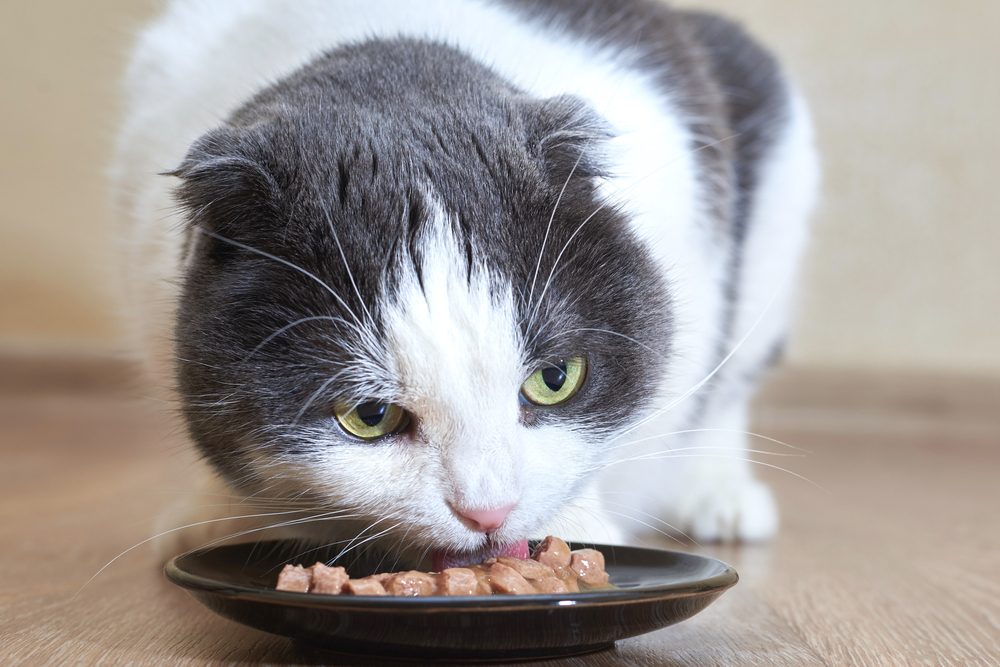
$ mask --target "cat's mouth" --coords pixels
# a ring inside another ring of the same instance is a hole
[[[481,562],[489,558],[507,556],[524,559],[529,558],[529,549],[527,541],[523,539],[512,543],[500,544],[489,542],[483,548],[472,551],[460,551],[438,550],[432,551],[433,570],[439,572],[447,568],[460,567]]]

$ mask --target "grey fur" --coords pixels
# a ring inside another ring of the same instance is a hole
[[[707,191],[721,252],[728,253],[729,265],[725,288],[726,297],[719,339],[714,342],[720,362],[743,333],[732,331],[738,302],[744,243],[760,167],[781,128],[788,122],[789,96],[784,76],[775,58],[732,20],[705,12],[679,11],[658,0],[606,0],[582,2],[578,0],[496,0],[519,11],[525,18],[557,31],[569,31],[586,40],[614,48],[624,62],[652,74],[665,98],[669,98],[689,120],[693,152],[700,168],[699,177]],[[695,398],[702,410],[709,399],[710,392],[701,392]]]
[[[564,421],[602,433],[615,429],[647,407],[653,395],[647,390],[663,372],[671,349],[669,291],[644,247],[633,239],[621,214],[597,199],[593,177],[601,172],[599,147],[608,130],[581,101],[568,97],[541,100],[528,97],[458,51],[439,44],[403,39],[367,42],[335,50],[254,97],[223,126],[202,138],[174,174],[182,179],[177,196],[190,213],[193,232],[205,231],[190,260],[176,332],[181,364],[178,371],[189,427],[200,448],[233,482],[254,483],[238,477],[249,448],[268,447],[295,454],[302,427],[328,416],[333,399],[357,396],[349,372],[357,363],[350,313],[363,310],[339,256],[339,243],[356,280],[358,293],[381,331],[382,306],[391,300],[400,263],[419,265],[419,238],[427,219],[422,193],[428,184],[455,220],[468,265],[483,265],[497,285],[512,286],[530,358],[543,361],[583,353],[591,360],[586,387],[558,410],[524,406],[524,423]],[[567,190],[554,218],[540,266],[548,270],[584,218],[594,216],[573,241],[536,313],[527,298],[547,223],[563,185]],[[261,341],[288,323],[323,314],[343,319],[330,337],[331,321],[310,321],[290,329],[254,353]],[[294,414],[332,375],[345,370],[345,382],[330,385],[299,420]],[[316,281],[291,268],[291,263],[318,277]]]

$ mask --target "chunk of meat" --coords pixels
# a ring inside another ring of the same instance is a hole
[[[279,574],[276,589],[281,591],[308,592],[311,584],[311,572],[300,565],[287,564]]]
[[[571,592],[566,581],[555,576],[552,576],[531,581],[531,583],[538,593],[543,593],[550,594]]]
[[[604,586],[608,584],[609,577],[605,569],[605,561],[602,553],[593,549],[581,549],[572,552],[570,567],[582,583],[590,587]]]
[[[593,549],[571,551],[564,540],[549,536],[539,544],[530,560],[507,556],[490,558],[478,564],[445,569],[438,573],[414,571],[374,574],[365,578],[350,579],[345,569],[318,562],[308,568],[298,565],[286,565],[279,575],[276,588],[280,590],[335,595],[456,596],[503,594],[570,593],[609,586],[609,577],[605,569],[605,560],[602,553]]]
[[[532,555],[532,559],[549,567],[555,570],[562,567],[569,567],[571,562],[571,553],[569,547],[566,542],[557,537],[551,536],[547,536],[536,548]]]
[[[330,567],[318,561],[308,569],[311,575],[311,581],[309,592],[320,594],[326,594],[335,595],[340,594],[349,577],[345,569],[339,566],[334,567]]]
[[[555,572],[558,579],[564,583],[569,592],[579,592],[580,588],[578,578],[574,571],[569,566],[556,568]]]
[[[550,578],[555,576],[554,570],[549,566],[536,561],[502,556],[496,559],[496,561],[514,569],[526,579],[530,581],[546,578]]]
[[[486,567],[482,565],[470,566],[470,567],[477,579],[477,595],[489,595],[493,593]]]
[[[474,571],[467,568],[448,568],[437,574],[436,580],[436,594],[448,596],[473,595],[479,594],[479,581]]]
[[[512,568],[502,563],[496,562],[489,566],[486,571],[489,579],[492,591],[497,593],[514,594],[531,594],[536,592],[534,588],[522,575]]]
[[[385,580],[383,584],[386,590],[390,595],[411,596],[429,596],[434,594],[436,587],[434,577],[428,573],[412,570],[395,574]]]
[[[355,579],[349,579],[343,587],[343,592],[352,595],[375,595],[382,596],[389,595],[382,582],[389,577],[385,575],[374,575],[372,576]]]

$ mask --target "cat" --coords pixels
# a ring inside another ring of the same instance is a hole
[[[171,388],[203,466],[202,481],[164,525],[198,524],[166,541],[167,552],[275,524],[296,537],[391,549],[413,560],[430,553],[437,567],[525,549],[526,539],[552,532],[591,542],[627,543],[646,530],[677,531],[698,540],[767,540],[778,528],[773,493],[754,476],[747,458],[747,409],[759,378],[782,352],[819,177],[811,123],[805,102],[770,54],[730,20],[646,0],[442,0],[421,2],[308,0],[284,4],[253,0],[207,3],[176,0],[139,35],[125,79],[124,115],[112,168],[117,208],[124,218],[126,303],[134,342],[155,378]]]

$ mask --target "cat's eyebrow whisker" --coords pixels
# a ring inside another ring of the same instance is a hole
[[[201,226],[194,226],[198,231],[215,239],[261,256],[281,264],[296,271],[317,283],[335,299],[351,316],[354,320],[359,333],[366,332],[364,325],[350,307],[340,295],[324,281],[311,272],[285,259],[235,240],[228,238]]]
[[[264,347],[274,339],[291,329],[302,324],[315,321],[328,321],[353,326],[351,323],[339,317],[326,315],[320,315],[318,316],[304,317],[283,326],[278,329],[264,339],[248,354],[242,359],[242,363],[246,363]]]
[[[313,393],[298,412],[292,423],[293,427],[298,425],[299,421],[321,394],[324,392],[346,372],[346,368],[334,374],[322,383]]]
[[[336,244],[342,261],[355,294],[356,295],[363,310],[366,315],[371,326],[375,327],[375,321],[363,298],[362,297],[348,262],[328,209],[323,207],[327,222]]]
[[[668,358],[662,353],[634,338],[610,329],[582,327],[559,331],[559,334],[554,334],[541,341],[539,344],[542,345],[559,337],[578,332],[590,332],[603,333],[620,337],[630,341],[642,347],[665,360]]]
[[[663,437],[686,434],[699,433],[723,433],[740,434],[762,439],[803,453],[803,455],[813,453],[808,450],[774,438],[766,435],[745,430],[737,429],[711,428],[697,428],[672,431],[647,436],[615,445],[607,451],[615,451],[621,448],[658,439]]]
[[[528,327],[532,326],[558,266],[562,258],[569,246],[583,227],[601,211],[610,206],[616,205],[621,196],[665,169],[677,165],[682,158],[678,157],[666,161],[651,170],[625,187],[615,193],[615,198],[608,198],[602,203],[579,224],[564,244],[553,263],[537,303],[530,312]],[[736,133],[699,147],[690,152],[691,156],[737,137],[741,133]]]
[[[589,141],[588,144],[580,149],[579,154],[561,188],[547,224],[542,244],[539,250],[538,256],[527,301],[527,308],[531,310],[534,291],[544,252],[550,233],[554,218],[567,188],[573,176],[585,153],[586,148],[589,147]]]

